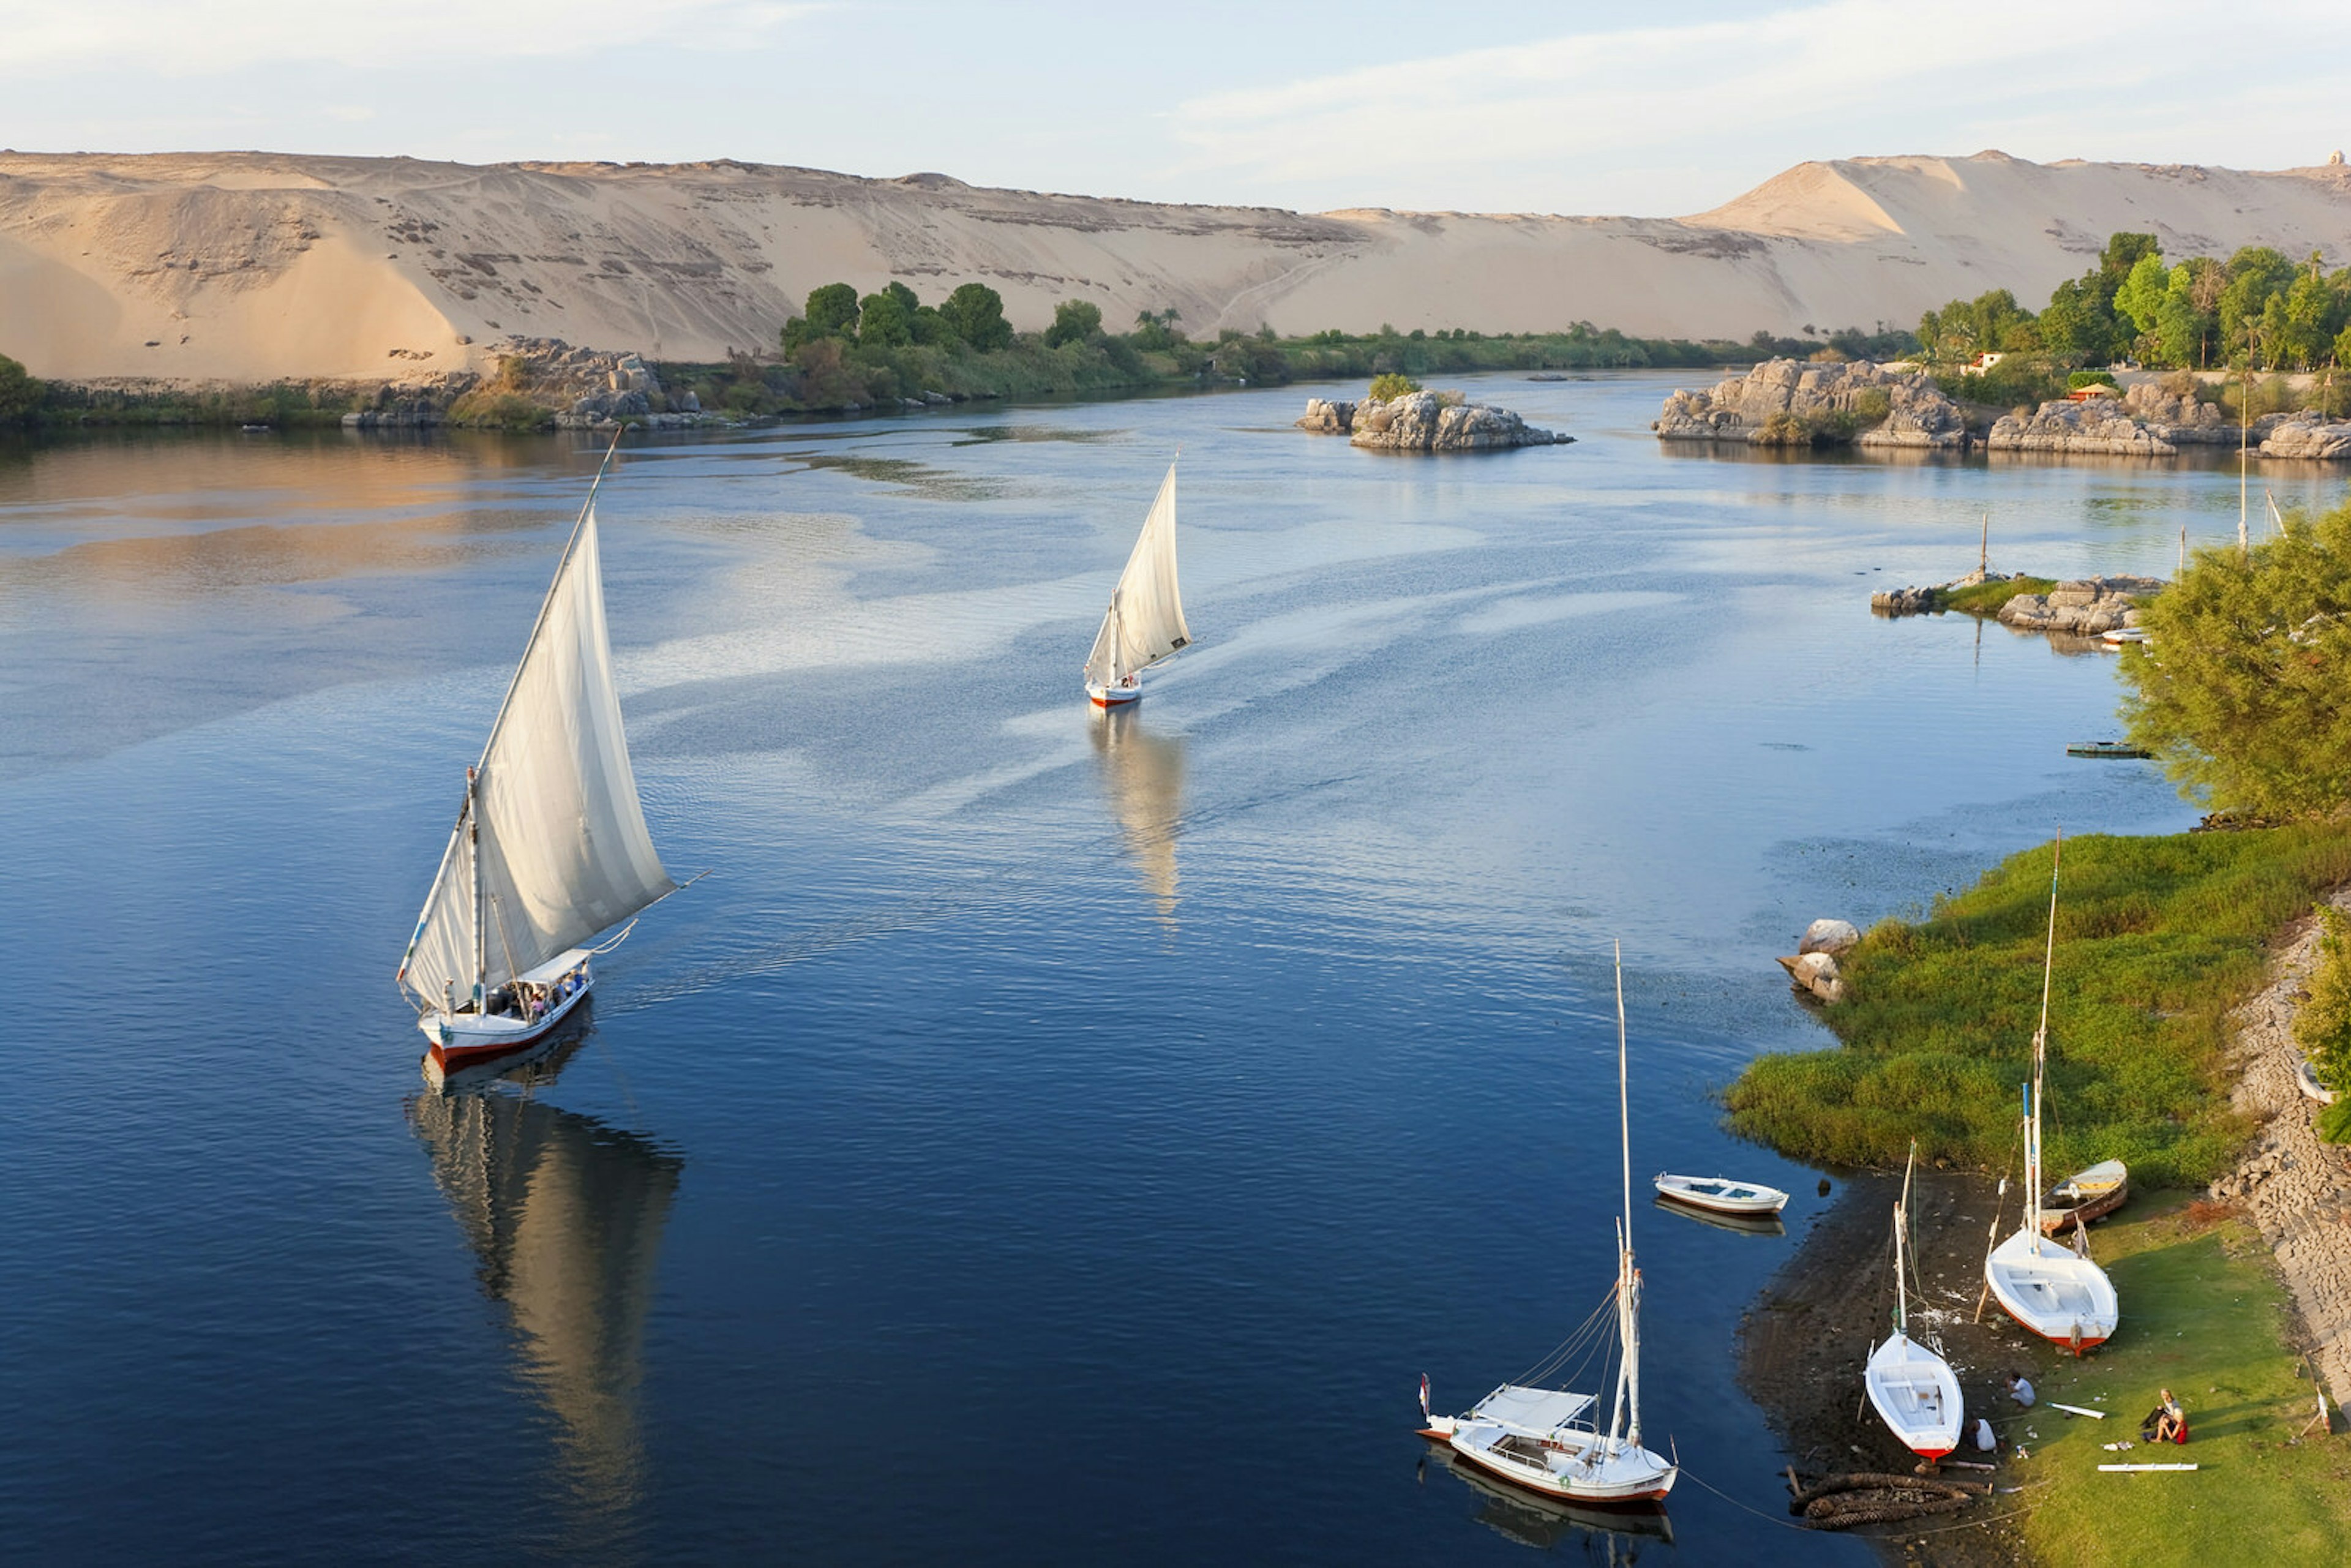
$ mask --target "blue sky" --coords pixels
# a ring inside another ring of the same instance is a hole
[[[980,183],[1172,201],[1209,201],[1322,210],[1349,206],[1669,215],[1704,210],[1805,159],[1996,148],[2041,162],[2070,157],[2274,168],[2317,162],[2351,138],[2338,87],[2351,65],[2351,4],[2267,0],[2256,26],[2218,26],[2211,5],[2142,0],[2122,8],[1980,0],[1959,11],[1872,0],[1641,5],[1486,0],[1469,6],[1339,0],[1319,5],[940,0],[412,0],[356,5],[331,0],[0,0],[0,141],[28,152],[246,148],[459,159],[747,160],[886,176],[932,169]]]

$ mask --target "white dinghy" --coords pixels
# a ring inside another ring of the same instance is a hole
[[[2034,1034],[2032,1079],[2025,1088],[2022,1120],[2025,1163],[2023,1222],[2018,1231],[1991,1249],[1984,1263],[1987,1288],[2001,1307],[2028,1330],[2082,1355],[2113,1334],[2119,1320],[2118,1299],[2107,1274],[2084,1253],[2043,1233],[2042,1116],[2043,1112],[2049,997],[2053,968],[2053,940],[2057,899],[2057,861],[2062,855],[2062,835],[2053,854],[2053,878],[2041,1022]],[[2086,1243],[2085,1231],[2074,1232]]]
[[[1720,1176],[1707,1179],[1662,1172],[1653,1179],[1657,1192],[1667,1199],[1723,1214],[1748,1217],[1777,1216],[1789,1200],[1789,1193],[1760,1184],[1736,1181]]]
[[[1643,1504],[1663,1500],[1678,1477],[1678,1465],[1642,1447],[1639,1406],[1639,1277],[1630,1242],[1631,1186],[1620,946],[1617,973],[1619,1027],[1620,1133],[1623,1147],[1625,1211],[1618,1227],[1619,1270],[1614,1293],[1615,1338],[1621,1352],[1611,1418],[1605,1432],[1593,1420],[1594,1396],[1521,1384],[1505,1384],[1459,1416],[1429,1415],[1427,1380],[1422,1377],[1423,1437],[1445,1443],[1459,1458],[1499,1479],[1550,1498],[1600,1504]],[[1580,1334],[1545,1363],[1545,1369],[1561,1365],[1578,1345]]]
[[[1087,693],[1096,705],[1109,708],[1140,699],[1140,674],[1188,645],[1191,641],[1178,591],[1176,547],[1176,466],[1172,463],[1116,587],[1083,672]]]
[[[1907,1166],[1903,1197],[1894,1209],[1895,1257],[1897,1299],[1895,1331],[1872,1353],[1864,1374],[1868,1399],[1896,1437],[1931,1465],[1958,1448],[1963,1422],[1962,1396],[1956,1375],[1937,1346],[1913,1341],[1907,1334],[1907,1220],[1911,1172]],[[1911,1164],[1915,1166],[1916,1145],[1912,1145]]]
[[[591,946],[595,938],[674,890],[647,833],[622,726],[606,627],[593,497],[613,451],[607,450],[476,766],[468,768],[465,796],[440,867],[395,978],[416,1004],[433,1067],[442,1074],[528,1050],[583,1009],[593,980],[591,959],[617,942]]]

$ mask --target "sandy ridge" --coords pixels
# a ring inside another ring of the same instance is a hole
[[[600,350],[703,361],[766,345],[811,287],[841,278],[867,290],[901,277],[932,299],[970,279],[998,288],[1017,326],[1040,326],[1061,298],[1092,299],[1114,326],[1172,306],[1195,337],[1224,329],[1546,330],[1582,319],[1640,334],[1704,337],[1907,321],[1948,298],[2006,286],[2030,304],[2084,267],[2116,228],[2155,231],[2171,254],[2225,254],[2246,243],[2351,259],[2351,172],[2339,167],[2261,172],[2177,166],[2025,162],[1997,152],[1803,163],[1712,212],[1681,219],[1356,211],[1313,214],[1248,206],[1180,205],[974,187],[938,173],[883,180],[732,161],[672,165],[537,162],[493,165],[271,153],[0,154],[0,350],[45,377],[251,382],[282,377],[364,379],[486,369],[505,337],[553,338]]]

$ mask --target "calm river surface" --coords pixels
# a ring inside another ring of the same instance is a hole
[[[1038,410],[982,408],[628,447],[600,502],[611,633],[648,821],[674,874],[709,873],[602,965],[591,1034],[526,1090],[434,1096],[392,970],[596,455],[582,442],[213,435],[51,444],[0,453],[0,993],[10,999],[0,1238],[0,1543],[22,1560],[1511,1562],[1530,1537],[1572,1557],[1862,1563],[1859,1544],[1783,1531],[1776,1443],[1731,1376],[1739,1314],[1822,1206],[1814,1173],[1727,1137],[1711,1097],[1753,1053],[1823,1043],[1773,964],[1812,917],[1909,911],[2051,831],[2178,830],[2195,815],[2147,765],[2068,761],[2065,741],[2116,734],[2113,663],[1961,619],[1873,620],[1867,591],[1967,570],[1989,507],[1995,566],[2169,573],[2183,523],[2204,542],[2234,532],[2234,472],[2155,465],[1768,461],[1659,451],[1646,423],[1677,377],[1476,381],[1474,393],[1578,434],[1573,447],[1431,460],[1371,455],[1290,430],[1302,389]],[[1786,1238],[1733,1235],[1639,1203],[1633,1226],[1647,1283],[1646,1433],[1687,1463],[1667,1540],[1601,1534],[1499,1505],[1423,1456],[1416,1379],[1454,1410],[1538,1360],[1606,1296],[1618,1187],[1609,944],[1624,941],[1635,1171],[1728,1169],[1795,1189]],[[1183,577],[1196,644],[1108,722],[1082,700],[1078,673],[1110,586],[1179,442]],[[2314,468],[2266,480],[2289,508],[2340,490]]]

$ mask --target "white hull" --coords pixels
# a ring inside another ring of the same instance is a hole
[[[1582,1502],[1626,1504],[1664,1500],[1678,1477],[1678,1466],[1642,1448],[1592,1433],[1540,1443],[1465,1417],[1444,1440],[1451,1450],[1483,1471],[1544,1496]]]
[[[2079,1354],[2104,1343],[2115,1332],[2119,1317],[2117,1294],[2103,1270],[2065,1245],[2026,1228],[2011,1235],[1989,1254],[1985,1267],[1987,1283],[1999,1304],[2029,1331]]]
[[[581,987],[535,1020],[496,1014],[478,1019],[469,1012],[449,1015],[430,1011],[419,1017],[418,1027],[431,1042],[430,1056],[444,1072],[527,1050],[541,1041],[586,1004],[593,984],[592,973],[586,975]]]
[[[1087,695],[1095,705],[1105,707],[1119,706],[1137,701],[1142,694],[1139,680],[1131,685],[1105,685],[1090,682],[1086,685]]]
[[[1869,1400],[1887,1427],[1908,1448],[1929,1460],[1938,1460],[1958,1448],[1963,1421],[1961,1391],[1955,1375],[1943,1357],[1896,1332],[1873,1353],[1866,1368],[1865,1384]]]
[[[1789,1193],[1758,1184],[1736,1181],[1726,1177],[1703,1178],[1662,1173],[1653,1180],[1658,1193],[1668,1199],[1723,1214],[1752,1218],[1777,1216],[1789,1200]]]

